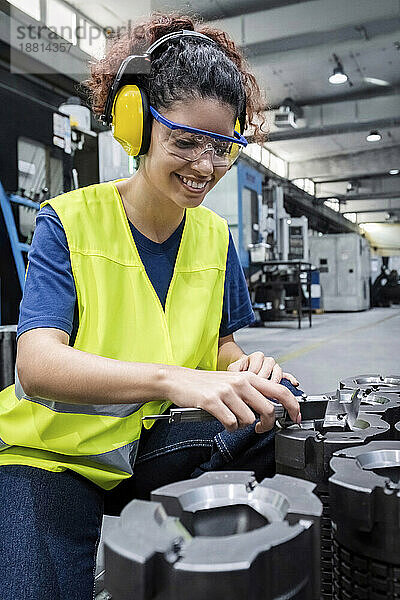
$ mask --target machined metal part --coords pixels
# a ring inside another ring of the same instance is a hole
[[[352,377],[345,378],[339,382],[339,389],[355,389],[357,388],[365,391],[369,390],[371,392],[379,392],[383,391],[400,393],[400,375],[390,375],[384,376],[380,374],[367,374],[363,375],[359,375]]]
[[[331,504],[332,528],[334,543],[334,572],[333,579],[335,600],[354,598],[364,598],[378,600],[398,600],[400,592],[400,441],[375,441],[361,447],[346,448],[335,453],[331,461],[332,475],[329,480]]]
[[[361,408],[363,412],[376,414],[382,417],[391,427],[391,437],[393,437],[395,432],[394,429],[396,424],[400,419],[400,393],[376,392],[372,392],[362,399]]]
[[[119,517],[107,515],[104,515],[103,520],[100,540],[99,543],[97,555],[95,573],[95,600],[106,600],[111,597],[105,589],[104,586],[104,575],[105,571],[104,556],[104,536],[107,535],[109,528],[112,527],[114,522],[119,519]]]
[[[314,482],[317,486],[316,493],[323,503],[323,513],[321,521],[321,598],[327,600],[332,598],[332,571],[331,562],[332,558],[331,537],[330,504],[328,489],[328,479],[331,472],[329,465],[330,459],[336,451],[353,446],[363,445],[375,439],[385,439],[390,429],[388,424],[377,415],[360,412],[355,424],[356,428],[352,431],[348,428],[339,429],[336,425],[332,427],[326,426],[319,430],[302,428],[292,426],[277,433],[275,440],[275,451],[277,472]]]
[[[348,427],[352,430],[358,428],[356,423],[359,413],[362,395],[358,388],[348,391],[347,390],[337,394],[336,397],[330,399],[328,403],[323,425],[325,427],[338,427],[343,428]]]
[[[16,339],[16,335],[17,325],[7,325],[5,326],[0,326],[0,390],[14,383],[14,371],[16,356],[16,350],[17,346]]]
[[[380,415],[391,427],[391,431],[393,434],[393,429],[396,422],[400,420],[400,393],[381,391],[359,390],[361,400],[360,409],[363,412]],[[343,402],[345,398],[350,396],[353,392],[353,390],[347,389],[338,389],[335,397]]]
[[[395,424],[394,429],[394,436],[395,440],[400,440],[400,421],[399,421]]]
[[[151,502],[134,500],[124,508],[119,519],[113,523],[105,535],[105,586],[115,600],[227,600],[250,600],[319,599],[318,573],[319,569],[319,523],[322,507],[320,502],[313,492],[315,486],[311,483],[279,475],[258,484],[251,472],[238,471],[228,472],[220,471],[207,473],[198,478],[169,485],[153,491]]]

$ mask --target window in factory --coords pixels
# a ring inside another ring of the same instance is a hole
[[[267,148],[263,147],[261,147],[261,164],[267,168],[269,168],[271,154]]]
[[[271,153],[270,158],[270,162],[269,169],[278,175],[282,177],[287,177],[287,162],[283,159]]]
[[[347,219],[354,223],[357,223],[357,213],[343,213],[343,216]]]
[[[41,15],[40,6],[40,0],[9,0],[10,4],[37,20],[40,20]]]
[[[257,162],[261,162],[261,148],[259,144],[253,143],[255,144],[248,144],[248,146],[243,149],[243,152],[253,159],[257,161]]]
[[[340,204],[338,199],[336,198],[329,198],[328,200],[324,201],[324,205],[328,206],[328,207],[337,212],[339,212],[340,208]]]
[[[263,164],[264,166],[280,176],[287,178],[288,166],[287,162],[283,159],[277,156],[272,153],[266,148],[259,145],[259,144],[254,143],[249,145],[242,151],[251,158],[259,163]]]
[[[57,0],[47,0],[46,9],[46,25],[58,35],[65,39],[73,44],[76,44],[76,13],[70,8]]]
[[[304,178],[304,189],[307,193],[311,195],[315,195],[315,186],[314,182],[310,179],[306,178],[305,180]]]
[[[291,182],[295,185],[301,189],[302,189],[311,195],[315,195],[315,186],[314,182],[310,179],[306,178],[301,178],[297,179],[293,179]]]
[[[103,58],[105,53],[105,36],[102,30],[99,26],[92,23],[86,19],[80,17],[77,32],[77,36],[79,47],[86,53],[98,59]]]

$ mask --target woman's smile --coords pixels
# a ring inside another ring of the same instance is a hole
[[[203,193],[206,190],[208,182],[212,180],[210,179],[204,181],[200,181],[193,178],[186,177],[179,174],[175,173],[181,185],[188,191],[192,193],[199,194]]]

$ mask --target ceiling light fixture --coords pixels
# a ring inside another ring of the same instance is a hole
[[[339,68],[334,68],[333,73],[329,78],[329,82],[336,85],[345,83],[348,79],[347,75]]]
[[[366,140],[366,141],[371,142],[380,141],[382,138],[381,134],[377,131],[379,130],[371,130],[369,134],[367,135]]]
[[[348,77],[346,73],[345,73],[341,62],[335,53],[333,55],[336,65],[336,66],[333,71],[333,73],[329,78],[329,82],[336,85],[338,84],[342,84],[348,81]]]
[[[363,80],[369,83],[380,86],[390,86],[390,84],[388,81],[377,78],[371,77],[363,77]]]

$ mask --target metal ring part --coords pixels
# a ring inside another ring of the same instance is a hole
[[[322,509],[320,502],[312,492],[315,486],[311,483],[279,475],[257,484],[252,472],[209,472],[196,479],[171,484],[152,492],[152,502],[134,500],[124,508],[118,521],[112,524],[105,536],[105,585],[114,600],[151,600],[203,600],[207,598],[214,600],[261,598],[268,600],[287,598],[319,599],[318,578],[318,553],[319,520]],[[294,561],[287,562],[288,555],[295,557]]]

